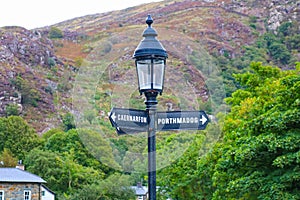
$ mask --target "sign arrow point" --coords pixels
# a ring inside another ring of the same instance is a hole
[[[116,123],[116,116],[114,111],[111,116],[112,120]]]
[[[199,120],[202,124],[203,126],[207,121],[208,119],[203,115],[201,115],[201,119]]]

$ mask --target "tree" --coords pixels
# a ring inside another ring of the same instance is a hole
[[[15,79],[11,80],[11,84],[13,84],[20,92],[22,97],[21,100],[22,104],[26,104],[31,105],[36,107],[38,104],[39,99],[40,101],[40,92],[37,90],[33,88],[35,88],[27,79],[23,79],[21,76],[17,76]]]
[[[62,118],[63,124],[64,126],[64,130],[67,131],[71,129],[76,128],[75,124],[74,117],[71,113],[69,113],[65,114]]]
[[[213,173],[214,165],[216,161],[216,155],[209,153],[208,149],[213,148],[214,141],[214,137],[212,133],[220,134],[220,128],[218,124],[211,123],[205,130],[190,139],[193,139],[187,144],[189,145],[182,156],[176,160],[169,166],[159,171],[157,180],[159,186],[161,186],[159,194],[163,196],[165,200],[168,196],[174,199],[189,199],[198,200],[211,199],[214,189],[211,178]],[[169,136],[163,144],[163,146],[170,146],[171,149],[179,145],[175,143],[175,138],[180,141],[185,137],[187,137],[191,134],[183,133],[183,137],[178,137],[178,134]],[[166,154],[166,159],[170,159],[172,153],[163,152]],[[159,142],[157,152],[159,153]]]
[[[269,50],[272,57],[276,60],[277,60],[283,64],[288,64],[291,57],[291,55],[287,48],[284,44],[280,43],[274,43],[269,46]]]
[[[60,178],[62,175],[61,165],[61,160],[62,160],[61,156],[57,153],[36,148],[29,152],[26,156],[24,163],[26,165],[26,169],[30,172],[40,176],[47,181],[47,184],[53,191],[58,192],[62,191],[67,188],[62,184],[60,182]]]
[[[5,147],[3,151],[0,155],[0,167],[15,167],[17,165],[18,159],[14,157],[12,153],[6,148]]]
[[[10,150],[12,154],[18,158],[19,159],[24,159],[26,153],[33,149],[41,144],[41,141],[39,137],[36,133],[34,129],[29,126],[25,120],[18,116],[11,116],[7,118],[0,118],[0,137],[1,135],[0,151],[3,151],[5,147],[6,148]]]
[[[19,109],[18,105],[14,104],[8,104],[5,109],[6,116],[11,116],[15,115],[13,116],[18,116],[19,114]]]
[[[278,68],[267,66],[263,66],[259,63],[251,63],[252,73],[247,73],[236,76],[245,89],[237,91],[226,101],[232,105],[231,111],[226,118],[224,129],[224,140],[220,147],[215,153],[218,157],[215,166],[212,178],[213,184],[216,188],[213,194],[213,199],[268,199],[272,200],[287,199],[300,199],[299,185],[300,175],[299,159],[300,151],[300,112],[299,108],[300,104],[300,64],[297,65],[296,70],[286,71],[282,71]]]
[[[56,152],[46,151],[38,149],[33,149],[26,157],[25,163],[27,167],[27,170],[44,178],[52,189],[60,194],[66,193],[67,194],[71,194],[75,192],[84,186],[84,185],[91,184],[99,180],[103,179],[104,175],[102,171],[91,168],[93,167],[88,167],[81,165],[75,160],[74,148],[67,152],[60,154]]]
[[[77,200],[77,199],[84,200],[91,200],[89,199],[98,200],[134,200],[135,196],[134,191],[129,187],[132,185],[131,183],[129,175],[113,174],[106,179],[90,185],[86,185],[69,199],[74,200],[72,199]]]
[[[197,199],[198,194],[197,190],[200,191],[200,184],[199,180],[196,176],[197,164],[197,160],[199,155],[199,151],[202,145],[203,141],[203,137],[199,136],[201,137],[196,137],[193,142],[185,152],[179,159],[169,166],[161,170],[158,174],[158,185],[162,186],[161,191],[167,192],[166,197],[171,197],[177,199]],[[167,138],[165,144],[166,145],[171,142],[170,147],[179,145],[174,143],[175,137],[174,135]]]

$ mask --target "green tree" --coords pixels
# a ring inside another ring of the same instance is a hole
[[[36,148],[29,152],[26,156],[24,163],[26,166],[26,170],[30,171],[30,172],[40,176],[45,180],[47,181],[47,184],[53,191],[58,192],[62,191],[67,188],[62,184],[60,182],[60,178],[62,174],[61,166],[62,166],[61,160],[62,160],[61,156],[57,153],[49,151],[38,149]]]
[[[210,153],[209,149],[213,148],[214,143],[216,138],[214,134],[219,135],[221,130],[218,124],[211,123],[207,128],[191,138],[192,140],[188,143],[188,147],[180,158],[176,160],[169,166],[163,169],[158,172],[158,184],[161,188],[160,194],[164,196],[165,200],[167,196],[176,199],[189,199],[198,200],[211,199],[214,189],[212,185],[212,177],[215,161],[216,163],[216,155]],[[179,134],[168,136],[162,146],[170,146],[172,152],[172,148],[178,148],[178,143],[173,139],[177,138],[181,143],[184,137],[178,137]],[[164,152],[167,160],[171,157],[172,153]],[[185,137],[189,136],[189,133],[182,133]],[[158,142],[158,154],[160,151]]]
[[[16,167],[17,163],[18,163],[18,159],[14,157],[12,153],[11,153],[9,149],[5,148],[4,148],[3,152],[0,155],[0,167]]]
[[[134,191],[129,187],[133,184],[131,184],[130,178],[128,175],[114,174],[113,174],[106,179],[90,185],[86,185],[69,199],[74,200],[91,200],[89,199],[98,200],[133,200],[135,199],[135,195]]]
[[[274,43],[269,46],[269,50],[272,57],[276,60],[282,63],[283,64],[288,64],[291,57],[291,55],[287,48],[284,44],[280,43]]]
[[[6,116],[11,116],[15,115],[13,116],[18,116],[19,114],[19,109],[18,105],[14,104],[8,104],[5,109]]]
[[[121,168],[119,164],[115,161],[112,148],[110,144],[102,135],[97,132],[92,130],[82,129],[78,129],[78,133],[82,142],[89,153],[95,157],[93,158],[95,158],[102,163],[102,169],[107,173],[111,173],[117,170],[121,170]]]
[[[3,151],[5,147],[6,148],[10,150],[14,156],[15,156],[19,159],[24,159],[26,153],[28,152],[35,147],[39,146],[41,143],[41,141],[39,137],[36,133],[34,129],[29,126],[25,120],[18,116],[11,116],[7,118],[0,118],[0,134],[1,138],[0,147],[0,151]]]
[[[68,114],[63,115],[62,119],[65,132],[66,131],[67,131],[76,127],[75,125],[74,116],[70,113],[66,113]]]
[[[200,187],[199,187],[201,183],[196,176],[197,168],[197,160],[199,156],[199,151],[202,145],[203,141],[203,137],[200,135],[194,138],[194,140],[187,150],[185,152],[179,159],[169,166],[161,170],[158,174],[158,185],[162,186],[161,191],[165,191],[167,193],[166,196],[167,198],[169,196],[176,199],[198,199]],[[164,145],[170,145],[171,150],[175,147],[179,145],[176,140],[177,136],[172,135],[166,139]],[[167,158],[172,153],[167,153]]]
[[[20,91],[22,99],[21,97],[21,101],[23,105],[24,104],[31,105],[36,107],[38,104],[39,99],[40,101],[40,92],[37,90],[33,88],[35,88],[27,79],[23,79],[21,76],[17,76],[15,79],[11,80],[11,84],[12,84]]]
[[[300,104],[300,64],[297,65],[296,70],[286,71],[282,71],[278,68],[267,66],[263,66],[259,63],[251,63],[252,72],[247,73],[236,76],[237,80],[246,88],[237,91],[226,101],[232,105],[231,111],[226,118],[224,129],[224,140],[219,149],[213,153],[218,156],[214,169],[212,178],[213,184],[216,188],[213,194],[213,199],[268,199],[272,200],[287,199],[300,199],[299,185],[300,175],[299,159],[300,133],[300,112],[299,108]]]
[[[73,148],[69,152],[65,152],[61,154],[54,152],[35,149],[29,153],[26,157],[25,163],[27,167],[27,170],[40,176],[46,180],[48,184],[52,189],[60,194],[71,194],[75,192],[84,186],[84,185],[91,184],[99,180],[103,179],[104,173],[99,170],[96,170],[90,167],[86,167],[80,164],[76,161]]]
[[[48,139],[45,143],[45,149],[50,151],[59,153],[61,154],[70,152],[73,149],[77,149],[74,153],[74,159],[80,164],[84,166],[88,166],[97,168],[101,168],[102,167],[99,161],[96,160],[88,151],[83,144],[76,129],[72,129],[67,132],[65,132],[58,130],[51,136]]]

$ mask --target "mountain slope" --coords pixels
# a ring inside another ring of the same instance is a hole
[[[299,22],[299,1],[287,0],[282,1],[274,0],[261,1],[255,0],[182,0],[178,1],[166,0],[166,1],[140,5],[122,10],[80,17],[62,22],[49,27],[44,27],[34,30],[28,30],[18,27],[5,27],[0,29],[0,63],[1,67],[0,88],[0,115],[4,116],[13,111],[22,116],[40,132],[59,125],[64,114],[70,112],[78,116],[79,109],[74,104],[89,106],[89,102],[80,101],[80,95],[74,101],[74,92],[86,89],[86,95],[90,96],[97,113],[106,113],[113,104],[126,107],[120,99],[127,97],[121,85],[123,84],[135,91],[137,87],[133,61],[131,57],[135,48],[142,38],[141,34],[145,26],[145,17],[150,13],[154,19],[154,26],[157,30],[159,39],[166,48],[169,54],[165,94],[160,101],[162,109],[167,109],[166,104],[174,109],[190,108],[198,109],[200,101],[206,102],[210,96],[218,96],[217,101],[220,105],[221,99],[225,97],[223,89],[219,87],[222,81],[216,62],[221,56],[231,59],[241,56],[245,51],[243,47],[254,44],[257,38],[268,30],[276,31],[283,22],[288,21]],[[79,76],[88,71],[101,74],[93,78]],[[92,85],[91,80],[105,82],[100,86]],[[134,96],[132,101],[140,101],[139,97]],[[58,35],[50,37],[54,31],[58,31]],[[106,102],[100,99],[107,94]],[[174,84],[183,86],[174,89]],[[81,81],[87,85],[77,85]]]

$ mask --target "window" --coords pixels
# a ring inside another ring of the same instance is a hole
[[[29,190],[25,190],[24,193],[24,200],[31,200],[31,191]]]
[[[4,200],[4,191],[0,191],[0,200]]]
[[[42,196],[45,196],[45,191],[42,191]]]

